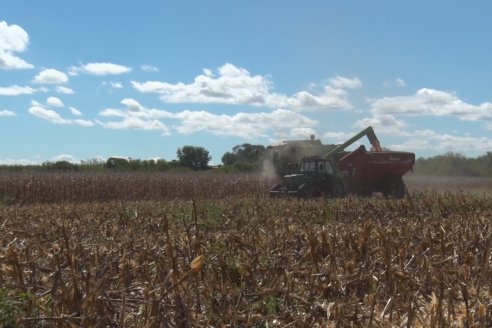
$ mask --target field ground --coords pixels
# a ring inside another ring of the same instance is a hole
[[[424,191],[431,192],[463,192],[475,194],[488,194],[492,196],[492,178],[484,177],[461,177],[449,176],[445,177],[439,176],[427,176],[407,174],[404,179],[410,192],[420,192]]]
[[[210,174],[167,176],[155,175],[68,175],[0,176],[3,204],[0,208],[0,320],[5,326],[40,327],[48,326],[119,327],[461,327],[486,327],[492,320],[492,213],[491,182],[483,179],[458,183],[458,179],[435,180],[413,176],[405,177],[410,196],[400,201],[383,197],[305,200],[291,199],[271,199],[267,196],[268,184],[252,175],[220,175]]]

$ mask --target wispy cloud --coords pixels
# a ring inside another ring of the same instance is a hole
[[[27,49],[29,42],[29,35],[23,28],[17,25],[9,25],[4,21],[0,21],[0,69],[30,69],[34,67],[33,65],[18,57],[16,54],[24,51]]]
[[[28,110],[29,113],[37,117],[55,124],[68,124],[71,122],[70,121],[62,118],[60,114],[53,110],[45,108],[41,106],[37,105],[30,107]]]
[[[13,86],[5,87],[0,87],[0,96],[17,96],[27,94],[32,94],[38,91],[38,90],[33,88],[29,86],[25,86],[11,85]]]
[[[150,65],[142,65],[141,68],[142,71],[147,72],[159,72],[159,69],[157,67]]]
[[[70,88],[63,86],[57,86],[55,89],[56,92],[62,94],[67,94],[67,95],[71,94],[75,94],[74,90],[73,90]]]
[[[89,120],[73,119],[75,120],[64,118],[57,112],[38,103],[39,102],[32,101],[31,106],[27,111],[32,115],[47,121],[54,124],[65,125],[77,125],[85,127],[89,127],[94,126],[94,122]]]
[[[176,114],[175,118],[181,122],[174,128],[179,132],[185,134],[191,134],[199,132],[207,132],[217,135],[241,137],[249,140],[257,138],[266,138],[283,130],[290,130],[295,128],[316,126],[317,122],[307,117],[295,112],[283,109],[278,109],[271,112],[249,113],[239,113],[232,115],[218,115],[203,111],[184,111]]]
[[[360,79],[356,77],[352,78],[343,77],[341,76],[336,76],[338,77],[331,78],[329,81],[332,86],[336,88],[343,89],[356,89],[361,87],[362,83]]]
[[[83,115],[82,112],[77,109],[73,107],[69,107],[69,109],[72,114],[73,115],[77,116],[81,116]]]
[[[103,62],[101,63],[90,63],[81,65],[77,67],[73,65],[69,70],[69,74],[75,76],[81,73],[92,75],[100,76],[109,75],[116,75],[125,74],[131,72],[131,67],[110,63]]]
[[[174,122],[173,127],[180,134],[192,134],[200,132],[206,132],[217,135],[242,137],[248,139],[265,138],[280,131],[289,131],[293,129],[309,129],[316,125],[316,121],[292,111],[284,109],[278,109],[271,112],[249,113],[237,113],[233,115],[218,115],[203,110],[199,111],[193,111],[187,110],[175,113],[157,109],[148,109],[132,98],[126,98],[121,102],[127,108],[119,109],[109,108],[102,111],[100,116],[110,118],[118,118],[118,120],[108,121],[97,121],[101,126],[114,129],[129,129],[160,130],[165,134],[170,134],[170,130],[164,121],[165,120]],[[311,129],[302,131],[312,133]]]
[[[402,79],[401,78],[397,78],[395,81],[397,85],[401,87],[406,86],[406,82]]]
[[[0,117],[12,117],[18,115],[14,112],[9,110],[0,110]]]
[[[30,160],[24,159],[12,159],[6,158],[8,159],[0,159],[0,165],[32,165],[39,164]]]

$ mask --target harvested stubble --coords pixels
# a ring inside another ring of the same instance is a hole
[[[417,327],[484,326],[492,321],[492,258],[492,199],[458,194],[424,194],[400,201],[377,198],[304,201],[289,199],[272,200],[256,196],[195,201],[131,202],[14,206],[2,208],[0,213],[1,235],[1,263],[0,286],[8,293],[0,305],[15,301],[19,308],[15,315],[19,325],[69,327],[73,324],[88,327],[125,326],[152,327],[252,326],[329,327]],[[29,295],[20,300],[19,294]]]

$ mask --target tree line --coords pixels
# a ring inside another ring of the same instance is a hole
[[[45,162],[39,165],[1,165],[0,169],[11,171],[39,170],[50,171],[104,170],[121,171],[200,171],[212,169],[210,165],[211,157],[209,151],[203,147],[187,145],[176,149],[176,159],[168,161],[164,159],[150,159],[146,160],[127,158],[111,157],[106,160],[93,159],[82,161],[78,164],[65,161]],[[473,176],[492,177],[492,151],[477,157],[467,157],[459,153],[449,152],[444,154],[426,158],[422,157],[417,159],[414,168],[414,174],[421,175],[454,176]],[[246,143],[232,147],[231,151],[226,152],[221,159],[222,164],[213,168],[226,172],[251,172],[261,170],[265,151],[267,150],[265,146]]]
[[[476,157],[467,157],[462,154],[453,152],[449,152],[445,154],[427,158],[417,158],[414,170],[415,174],[427,175],[450,176],[463,176],[486,177],[492,177],[492,152],[486,152],[486,154]]]
[[[54,161],[46,161],[39,165],[0,165],[0,169],[4,171],[73,171],[96,170],[129,171],[200,171],[212,169],[210,164],[211,158],[209,151],[203,147],[186,145],[177,149],[176,154],[176,159],[168,161],[164,159],[150,159],[146,160],[129,158],[111,157],[106,160],[96,159],[91,159],[83,161],[77,164],[66,160]],[[239,171],[253,171],[258,169],[261,156],[266,148],[261,145],[252,145],[247,143],[233,147],[232,152],[226,152],[222,158],[222,165],[216,167],[226,172]]]

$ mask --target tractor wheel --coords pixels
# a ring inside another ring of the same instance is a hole
[[[281,191],[280,190],[282,186],[280,185],[282,184],[276,184],[269,190],[275,192]],[[270,197],[276,197],[280,195],[277,193],[270,193]]]
[[[331,191],[331,196],[335,198],[343,198],[345,195],[345,188],[342,182],[338,180],[336,181],[335,181],[331,187],[330,193]]]
[[[314,197],[316,196],[316,192],[315,188],[311,185],[307,183],[302,183],[298,188],[298,195],[302,198],[309,198]]]
[[[383,192],[385,197],[392,197],[400,199],[404,197],[405,193],[405,186],[403,181],[401,177],[397,176],[392,176],[388,177],[385,184],[385,188]]]

